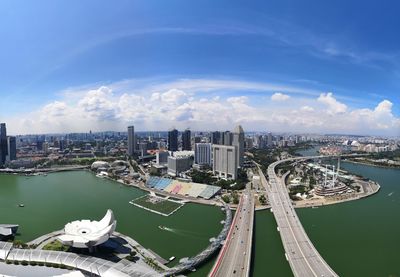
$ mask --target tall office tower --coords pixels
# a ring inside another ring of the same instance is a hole
[[[273,138],[271,132],[269,132],[267,136],[267,145],[268,147],[272,147],[273,145]]]
[[[191,149],[195,149],[195,144],[198,143],[202,142],[206,143],[207,141],[206,142],[204,137],[197,136],[193,136],[195,137],[192,137],[191,144]]]
[[[168,150],[171,151],[177,151],[178,149],[178,131],[175,129],[173,129],[168,132]]]
[[[232,135],[230,131],[225,131],[223,134],[223,145],[229,146],[232,145]]]
[[[245,141],[244,133],[243,129],[241,125],[237,125],[233,132],[233,134],[232,145],[237,147],[237,151],[236,156],[237,154],[236,160],[237,158],[237,163],[238,167],[242,167],[243,166],[244,154],[244,139]]]
[[[135,154],[136,146],[136,138],[134,128],[134,126],[129,126],[128,129],[128,154],[129,156],[133,156]]]
[[[238,166],[237,161],[237,146],[214,145],[212,146],[213,152],[213,173],[218,175],[220,177],[228,179],[237,179],[237,170]]]
[[[211,166],[211,143],[196,143],[195,146],[195,164],[202,165],[207,165]]]
[[[256,136],[256,140],[257,148],[260,149],[265,148],[265,140],[263,136],[262,135],[258,135]]]
[[[245,138],[245,147],[246,149],[250,149],[253,148],[253,138]]]
[[[215,132],[211,132],[210,138],[210,142],[213,144],[220,144],[221,134],[219,131],[213,131]]]
[[[182,150],[188,150],[190,151],[192,149],[191,144],[191,131],[188,129],[186,129],[182,134]]]
[[[16,137],[12,136],[8,136],[10,137],[7,137],[7,142],[8,150],[7,161],[17,160],[16,159]]]
[[[4,164],[6,160],[6,157],[8,154],[7,138],[6,125],[5,123],[1,123],[0,126],[0,166]]]

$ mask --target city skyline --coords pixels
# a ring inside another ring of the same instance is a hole
[[[364,13],[357,13],[358,5],[348,4],[346,8],[353,17],[345,17],[340,3],[321,4],[316,1],[306,7],[293,1],[257,2],[252,8],[239,3],[230,4],[231,10],[226,12],[224,3],[215,6],[212,2],[187,4],[181,1],[173,1],[167,5],[153,2],[122,2],[117,6],[92,1],[82,5],[76,3],[43,1],[41,5],[11,1],[1,3],[0,30],[5,41],[0,47],[1,66],[0,95],[5,104],[0,111],[0,121],[9,123],[9,134],[44,133],[122,130],[133,123],[138,130],[166,130],[172,126],[179,129],[206,130],[229,129],[229,126],[240,124],[247,130],[280,132],[284,131],[398,136],[400,131],[399,82],[399,57],[397,49],[396,24],[400,19],[393,12],[397,7],[386,8],[363,2]],[[93,6],[103,16],[98,17],[92,12]],[[371,24],[370,15],[380,14]],[[75,18],[88,18],[84,22]]]

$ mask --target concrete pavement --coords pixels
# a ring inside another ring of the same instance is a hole
[[[292,269],[294,276],[312,276],[319,277],[338,276],[325,261],[315,248],[306,233],[293,207],[284,182],[276,176],[275,168],[279,163],[308,158],[298,158],[282,160],[271,164],[268,169],[269,184],[267,181],[261,169],[259,169],[261,180],[267,192],[270,202],[279,230],[285,251],[285,255]]]
[[[212,277],[237,276],[249,276],[250,268],[253,231],[254,211],[255,202],[254,199],[254,194],[252,191],[249,183],[241,198],[232,224],[225,243],[209,276]]]

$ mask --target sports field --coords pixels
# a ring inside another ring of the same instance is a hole
[[[168,200],[160,197],[148,195],[143,196],[130,201],[130,203],[138,207],[140,207],[150,211],[153,212],[167,216],[171,215],[174,212],[180,208],[184,204],[171,201]]]

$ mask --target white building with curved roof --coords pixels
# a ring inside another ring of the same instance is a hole
[[[99,221],[83,220],[79,220],[71,222],[65,225],[64,232],[66,233],[57,237],[57,238],[62,244],[78,248],[90,248],[101,244],[107,241],[115,230],[117,221],[114,218],[113,212],[108,208],[106,215]]]

